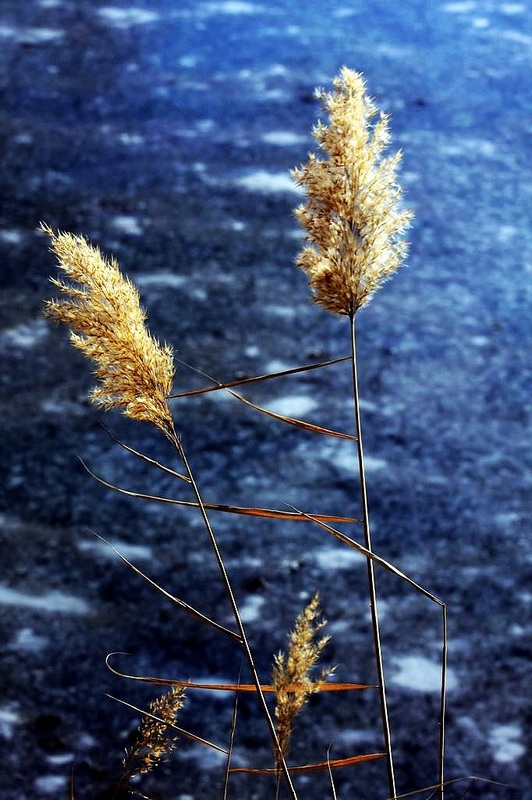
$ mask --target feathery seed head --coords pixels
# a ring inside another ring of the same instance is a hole
[[[168,402],[174,375],[172,351],[170,347],[160,345],[151,335],[145,326],[146,313],[140,305],[138,292],[130,280],[122,275],[115,260],[108,260],[82,237],[66,233],[55,234],[46,224],[40,227],[51,239],[52,249],[67,280],[52,279],[52,283],[65,295],[66,299],[46,301],[45,314],[57,322],[65,323],[70,329],[71,343],[97,364],[94,372],[100,383],[90,392],[90,400],[104,409],[122,408],[125,414],[133,419],[151,422],[169,435],[174,428]]]
[[[127,752],[123,761],[124,773],[124,778],[128,780],[137,775],[141,775],[150,772],[156,767],[176,748],[177,738],[171,729],[175,724],[177,715],[184,702],[184,688],[176,687],[153,701],[150,705],[150,714],[143,717],[136,733],[135,742]]]
[[[329,118],[329,125],[319,121],[312,132],[326,158],[310,153],[306,164],[292,171],[293,179],[306,191],[307,199],[294,213],[306,232],[305,239],[307,243],[298,256],[296,263],[305,271],[316,302],[332,312],[352,316],[402,263],[406,257],[407,246],[402,237],[412,218],[412,213],[398,208],[402,192],[397,182],[397,171],[401,157],[400,151],[390,156],[382,156],[390,140],[388,116],[379,111],[366,93],[366,86],[361,74],[344,67],[333,83],[335,90],[329,93],[319,89],[316,94]]]
[[[289,748],[294,719],[303,707],[311,694],[318,692],[328,676],[334,672],[334,668],[324,668],[316,679],[313,675],[313,671],[319,659],[321,652],[329,640],[329,635],[316,640],[317,633],[326,625],[326,621],[320,619],[319,595],[316,594],[302,612],[297,617],[293,631],[289,634],[288,654],[280,653],[274,657],[273,682],[276,692],[276,702],[275,713],[280,750],[283,757],[287,754]],[[276,760],[279,762],[279,753]]]

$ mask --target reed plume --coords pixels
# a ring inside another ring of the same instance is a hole
[[[307,164],[292,171],[295,182],[305,190],[308,199],[294,211],[305,231],[306,244],[295,261],[306,274],[315,302],[332,312],[349,317],[351,332],[351,356],[360,495],[365,549],[373,554],[362,436],[355,328],[355,315],[380,286],[403,262],[407,253],[407,245],[403,237],[413,214],[400,208],[402,191],[397,181],[397,172],[401,157],[400,151],[390,156],[383,155],[390,141],[388,116],[379,111],[367,94],[362,75],[344,67],[334,82],[332,92],[318,91],[317,96],[329,118],[329,125],[319,121],[312,132],[326,158],[310,153]],[[389,796],[394,800],[397,795],[389,714],[385,682],[374,563],[367,558],[368,591],[383,732],[387,761]]]
[[[324,668],[316,679],[313,675],[313,671],[325,646],[331,637],[326,635],[316,641],[316,635],[326,624],[325,620],[320,619],[319,597],[317,593],[297,618],[293,631],[289,634],[288,654],[281,652],[274,656],[273,683],[276,693],[276,701],[275,714],[280,751],[284,758],[288,753],[294,720],[306,703],[309,696],[319,691],[327,678],[334,670],[330,668]]]
[[[408,249],[402,237],[411,219],[411,212],[399,209],[402,191],[395,178],[402,154],[382,155],[390,141],[388,116],[379,111],[366,93],[366,85],[361,75],[345,67],[334,81],[334,92],[318,90],[316,94],[329,118],[329,125],[319,122],[312,132],[326,158],[320,158],[311,152],[305,165],[292,171],[293,179],[307,193],[307,200],[294,211],[297,218],[306,231],[306,245],[297,257],[297,264],[305,271],[316,302],[332,312],[352,316],[402,263]]]
[[[157,698],[150,704],[149,713],[144,716],[137,730],[134,743],[127,751],[123,761],[123,773],[121,784],[124,784],[137,775],[143,775],[155,769],[175,749],[178,737],[172,733],[172,728],[175,724],[178,712],[182,708],[184,701],[184,688],[176,687],[163,695]]]
[[[141,306],[137,290],[128,278],[122,275],[116,261],[105,259],[97,248],[89,244],[85,238],[67,233],[54,233],[49,226],[42,224],[41,229],[50,237],[52,249],[67,280],[51,279],[53,284],[65,295],[67,299],[46,301],[45,315],[69,327],[72,344],[97,364],[94,373],[100,382],[90,393],[91,401],[104,409],[121,408],[129,418],[153,423],[167,435],[174,429],[168,402],[174,375],[172,348],[160,345],[149,333],[145,324],[147,314]]]

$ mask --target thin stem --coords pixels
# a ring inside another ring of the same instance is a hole
[[[198,487],[181,441],[175,430],[171,429],[166,434],[175,446],[183,463],[188,476],[201,513],[204,525],[206,530],[214,553],[225,590],[231,605],[235,622],[240,636],[241,644],[257,693],[262,712],[268,727],[276,755],[279,754],[281,759],[281,768],[290,796],[294,800],[298,800],[296,792],[284,758],[282,754],[274,723],[267,705],[251,649],[228,574],[214,532],[212,528]]]
[[[396,799],[396,785],[392,749],[391,733],[385,683],[377,599],[376,581],[374,564],[372,559],[366,558],[367,568],[368,590],[378,687],[379,691],[382,726],[385,745],[389,791],[390,798]],[[363,446],[362,438],[359,394],[355,328],[355,315],[353,311],[350,318],[351,324],[351,357],[354,401],[355,423],[356,427],[360,493],[365,548],[372,553],[372,547]]]
[[[439,773],[438,777],[439,781],[439,800],[444,800],[444,774],[445,740],[446,706],[447,676],[447,654],[448,650],[447,641],[447,608],[444,603],[442,606],[442,650],[441,681],[439,731]]]

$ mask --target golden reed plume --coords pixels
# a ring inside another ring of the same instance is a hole
[[[122,782],[129,781],[132,777],[150,772],[166,759],[175,748],[177,744],[178,738],[172,731],[172,726],[175,726],[177,715],[184,702],[184,688],[176,687],[160,697],[156,698],[150,705],[149,714],[144,716],[138,728],[134,743],[127,751],[123,763],[124,772]]]
[[[313,669],[316,665],[323,649],[329,640],[330,636],[324,636],[316,642],[316,634],[326,625],[326,621],[319,619],[320,611],[318,594],[316,594],[302,612],[297,617],[294,628],[289,635],[288,654],[280,653],[274,657],[273,682],[276,692],[276,702],[275,713],[280,751],[284,758],[288,753],[294,720],[305,704],[311,694],[318,692],[327,678],[335,670],[331,668],[324,668],[318,678],[313,677]]]
[[[402,191],[395,178],[401,157],[400,151],[389,157],[382,156],[390,140],[387,114],[380,113],[366,93],[365,82],[360,74],[344,67],[334,82],[334,92],[328,93],[320,89],[316,94],[329,118],[329,124],[318,123],[312,132],[326,158],[320,158],[310,152],[308,163],[292,171],[294,181],[306,191],[307,199],[294,213],[306,232],[306,245],[297,257],[297,264],[305,271],[316,302],[332,312],[352,316],[371,296],[385,279],[398,268],[405,259],[407,246],[402,237],[411,220],[412,213],[398,208]]]
[[[100,382],[90,393],[91,401],[105,409],[121,408],[128,417],[153,423],[167,435],[174,429],[168,402],[174,375],[172,348],[161,345],[151,336],[145,325],[146,313],[140,305],[138,292],[130,280],[122,275],[116,261],[103,258],[98,248],[92,246],[83,237],[65,233],[55,234],[50,227],[42,223],[41,228],[49,237],[60,268],[68,280],[51,279],[67,299],[46,301],[45,314],[57,322],[65,323],[69,327],[72,344],[96,363],[95,374]]]

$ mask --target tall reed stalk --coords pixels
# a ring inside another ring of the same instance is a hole
[[[317,91],[323,110],[329,116],[328,125],[320,121],[313,131],[323,158],[311,153],[307,164],[293,172],[296,181],[306,191],[307,199],[295,212],[306,231],[306,245],[298,256],[298,264],[305,271],[316,302],[331,312],[347,316],[350,322],[351,359],[361,507],[365,546],[368,552],[373,553],[371,534],[361,426],[355,329],[356,314],[380,286],[403,262],[407,251],[403,235],[410,222],[411,213],[399,208],[401,190],[395,178],[401,155],[383,156],[390,139],[387,116],[379,112],[366,92],[362,76],[345,68],[334,82],[334,92]],[[374,562],[367,558],[368,591],[390,797],[396,799],[396,786],[390,725],[383,664]]]
[[[374,560],[367,558],[366,563],[367,569],[368,591],[377,679],[379,693],[382,728],[386,753],[387,773],[390,798],[396,800],[396,782],[392,746],[392,739],[387,698],[379,618],[377,589]],[[351,358],[353,389],[357,453],[359,470],[360,501],[362,512],[362,521],[365,547],[369,553],[373,553],[368,500],[361,421],[355,323],[355,314],[350,316],[351,344]]]

